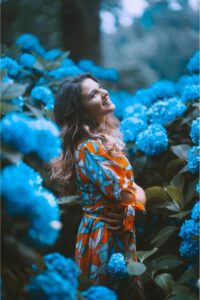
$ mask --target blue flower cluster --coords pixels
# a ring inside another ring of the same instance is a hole
[[[36,58],[32,55],[27,53],[22,54],[19,58],[19,62],[23,67],[28,68],[32,68],[35,62],[36,62]]]
[[[16,61],[11,58],[6,56],[6,57],[1,58],[0,61],[0,70],[6,69],[8,70],[8,74],[11,78],[15,78],[18,74],[21,68],[19,64]]]
[[[167,150],[168,146],[168,139],[167,134],[165,128],[160,125],[154,124],[153,125],[149,125],[147,129],[137,135],[136,142],[137,147],[147,155],[154,155],[159,154]]]
[[[193,120],[191,127],[190,135],[193,143],[196,145],[199,145],[200,143],[200,117],[196,118],[198,119]]]
[[[189,150],[188,155],[188,162],[187,166],[189,171],[192,173],[197,173],[199,171],[200,161],[200,155],[199,150],[200,152],[200,146],[194,146]]]
[[[60,57],[63,52],[59,49],[52,49],[48,51],[47,51],[44,56],[45,59],[49,61],[52,61]]]
[[[12,146],[19,151],[25,154],[32,152],[36,152],[40,158],[47,162],[59,156],[61,152],[61,140],[59,136],[59,131],[56,125],[50,121],[43,119],[33,119],[22,113],[17,113],[13,112],[8,114],[2,119],[1,124],[1,134],[3,142]]]
[[[176,92],[176,88],[174,83],[172,81],[168,80],[162,80],[155,82],[151,87],[152,92],[155,94],[156,99],[159,99],[170,98],[174,96]]]
[[[93,61],[89,60],[81,60],[78,64],[80,68],[87,72],[91,73],[91,74],[100,79],[109,80],[114,82],[119,80],[119,73],[114,69],[109,68],[105,68],[98,66],[93,63]]]
[[[156,123],[165,125],[166,124],[175,120],[175,119],[183,114],[187,108],[178,98],[172,98],[157,102],[149,109],[148,113],[150,117],[152,123]]]
[[[44,257],[44,261],[47,268],[49,270],[55,271],[59,273],[61,277],[62,277],[70,283],[71,287],[71,288],[76,289],[78,288],[78,280],[77,280],[80,273],[80,270],[71,258],[66,258],[58,253],[52,253],[45,256]]]
[[[184,87],[182,94],[182,98],[181,98],[183,102],[191,101],[195,101],[199,99],[200,97],[200,85],[196,85],[192,84],[194,85],[188,85]]]
[[[138,118],[144,120],[148,119],[147,118],[147,110],[146,106],[139,104],[141,103],[136,103],[134,104],[129,106],[125,108],[122,114],[122,118],[124,119],[130,117]]]
[[[199,181],[196,185],[196,189],[195,189],[198,194],[200,194],[200,183]]]
[[[11,102],[13,105],[17,106],[19,112],[22,112],[23,111],[23,107],[25,102],[25,100],[23,96],[20,96],[20,97],[12,99]]]
[[[127,92],[123,91],[109,91],[109,94],[112,101],[115,105],[115,114],[120,120],[123,119],[124,111],[124,110],[132,104],[134,103],[134,96],[131,94]]]
[[[34,35],[27,33],[25,34],[23,34],[17,38],[16,43],[17,44],[21,46],[22,50],[30,51],[34,51],[39,54],[42,55],[44,55],[46,51],[45,50],[41,45],[39,39]]]
[[[194,205],[194,206],[192,210],[192,214],[191,215],[192,219],[188,220],[185,221],[182,226],[179,235],[183,240],[181,243],[179,250],[181,256],[184,256],[190,259],[193,259],[197,257],[199,252],[199,243],[197,238],[199,235],[199,227],[200,209],[199,202]]]
[[[43,86],[35,86],[31,91],[31,97],[37,100],[38,100],[42,101],[45,105],[45,108],[50,110],[53,109],[54,105],[54,97],[52,92],[49,87]]]
[[[116,278],[123,278],[128,276],[127,270],[126,268],[126,264],[124,258],[124,256],[120,253],[114,253],[111,257],[108,264],[108,271],[110,275]]]
[[[51,270],[47,270],[43,272],[34,277],[31,277],[29,282],[25,287],[25,292],[29,295],[29,299],[36,300],[34,299],[41,300],[67,300],[65,299],[72,300],[76,300],[77,298],[75,291],[72,288],[69,282],[65,280],[55,271],[55,272]]]
[[[153,103],[156,99],[156,97],[152,89],[150,88],[148,89],[142,89],[136,92],[135,96],[135,100],[142,104],[143,105],[147,106],[148,107],[153,104]]]
[[[84,72],[78,67],[74,65],[70,66],[62,66],[56,69],[52,70],[48,72],[48,75],[54,78],[55,79],[60,79],[67,76],[74,76],[79,75]]]
[[[130,117],[123,119],[120,125],[120,129],[124,137],[124,141],[127,142],[131,142],[135,141],[135,140],[137,136],[140,132],[145,130],[147,127],[147,123],[144,121],[140,119],[133,117]]]
[[[185,86],[192,85],[198,85],[200,83],[200,79],[199,75],[195,75],[195,74],[191,76],[187,75],[185,75],[181,76],[176,85],[177,92],[181,95]]]
[[[1,182],[2,186],[1,193],[5,206],[6,211],[13,216],[18,215],[22,215],[28,219],[30,224],[27,234],[29,238],[36,243],[42,245],[53,245],[57,238],[61,227],[60,218],[57,200],[52,193],[42,187],[42,178],[36,171],[23,163],[19,163],[18,165],[12,165],[4,168],[1,175]]]
[[[197,202],[194,206],[192,210],[192,212],[191,216],[193,220],[198,221],[199,221],[200,217],[200,202]]]
[[[199,73],[200,69],[200,51],[196,51],[192,57],[189,61],[187,67],[189,71],[189,72],[194,73]]]
[[[117,300],[117,297],[114,291],[111,290],[104,286],[92,286],[87,290],[81,293],[84,299],[87,300],[97,300],[95,299],[102,300]]]

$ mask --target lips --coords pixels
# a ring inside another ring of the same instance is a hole
[[[106,105],[107,103],[111,103],[110,102],[109,96],[108,98],[107,96],[103,102],[103,105]]]

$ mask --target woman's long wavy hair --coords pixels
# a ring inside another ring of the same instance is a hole
[[[119,121],[112,112],[105,116],[105,124],[98,124],[93,120],[88,118],[83,109],[81,99],[81,85],[84,80],[89,78],[97,82],[99,81],[87,72],[83,74],[65,79],[59,86],[54,107],[54,118],[61,130],[61,137],[63,141],[63,150],[61,156],[51,162],[51,179],[59,182],[61,186],[61,196],[74,193],[76,192],[75,185],[75,153],[76,147],[80,141],[89,138],[96,140],[101,141],[105,148],[111,155],[113,154],[119,156],[125,153],[125,145],[122,134],[119,129]]]

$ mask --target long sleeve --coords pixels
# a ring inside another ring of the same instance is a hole
[[[120,201],[120,194],[122,190],[130,192],[133,196],[131,202],[135,201],[135,195],[133,187],[132,189],[133,176],[133,172],[131,167],[128,161],[124,156],[120,157],[115,157],[106,152],[104,148],[100,147],[99,143],[93,140],[90,140],[83,146],[82,151],[84,152],[83,167],[85,168],[85,172],[89,178],[91,182],[98,186],[99,188],[106,197],[111,200],[116,200]]]

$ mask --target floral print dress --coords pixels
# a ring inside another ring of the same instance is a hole
[[[75,155],[76,159],[76,178],[77,190],[80,195],[82,202],[82,206],[84,213],[78,231],[76,243],[75,258],[77,263],[82,271],[90,280],[92,284],[106,284],[107,278],[107,265],[110,258],[113,253],[118,252],[124,254],[128,251],[132,251],[133,255],[133,260],[137,261],[136,252],[136,246],[134,226],[135,209],[139,209],[144,210],[144,206],[135,201],[135,196],[132,184],[134,177],[133,171],[129,162],[125,156],[117,157],[110,155],[105,149],[100,141],[88,139],[79,143],[76,149]],[[104,211],[111,211],[115,207],[124,208],[125,217],[124,220],[124,230],[118,234],[114,234],[106,227],[106,223],[102,219]],[[131,201],[120,201],[120,192],[123,190],[129,191],[132,195]]]

